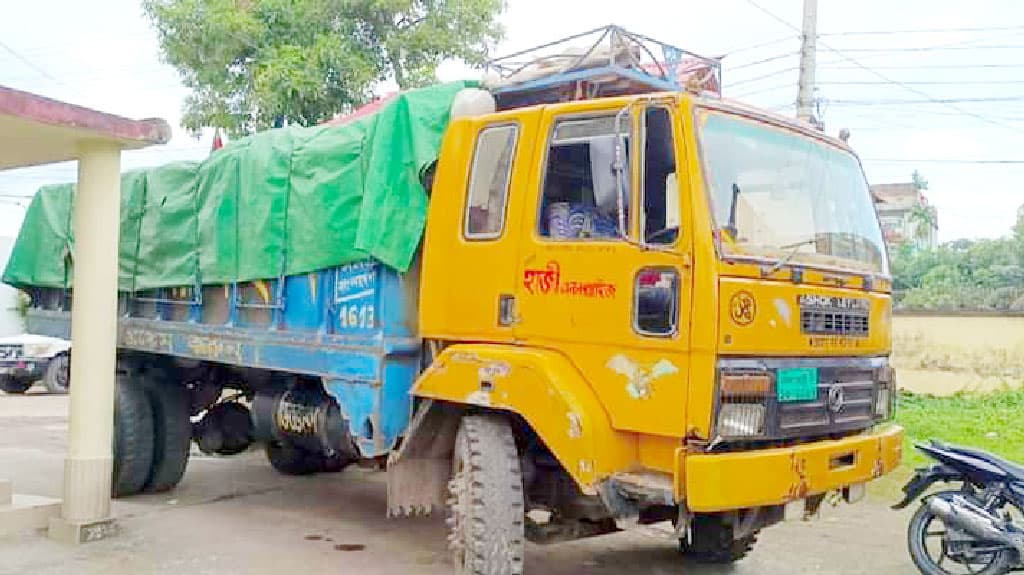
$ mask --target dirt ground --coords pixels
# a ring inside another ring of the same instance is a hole
[[[978,316],[897,316],[893,320],[893,362],[897,370],[897,380],[901,388],[917,393],[946,395],[961,391],[991,391],[1006,387],[1019,387],[1024,385],[1024,317]]]
[[[339,474],[294,478],[275,474],[258,451],[233,458],[193,457],[182,484],[170,493],[135,497],[114,503],[121,533],[116,537],[78,547],[63,546],[31,533],[0,541],[0,575],[269,574],[300,573],[396,575],[453,573],[445,549],[441,518],[386,519],[384,475],[353,468]],[[765,531],[753,554],[733,567],[712,567],[685,562],[675,551],[674,544],[656,529],[623,533],[564,544],[528,547],[527,568],[528,575],[608,574],[665,575],[684,573],[689,575],[916,574],[903,545],[908,512],[891,512],[881,501],[824,510],[823,517],[815,522],[782,524]],[[66,429],[67,397],[32,394],[21,397],[0,394],[0,477],[12,479],[17,492],[60,497]]]

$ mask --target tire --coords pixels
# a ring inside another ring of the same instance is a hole
[[[190,418],[191,404],[187,389],[158,370],[147,372],[144,388],[152,409],[154,425],[154,450],[151,470],[144,490],[148,492],[160,492],[170,490],[180,482],[186,469],[190,450],[192,429]]]
[[[149,478],[153,460],[154,448],[154,425],[152,409],[146,393],[142,386],[123,374],[118,374],[116,390],[112,491],[113,497],[122,497],[135,494],[141,491]]]
[[[323,472],[334,473],[340,472],[356,461],[355,459],[341,454],[337,454],[333,456],[320,456],[320,467],[319,471]]]
[[[51,359],[44,374],[43,382],[49,393],[54,394],[67,394],[69,390],[70,380],[70,360],[68,354],[61,354]]]
[[[266,455],[272,467],[277,471],[286,475],[299,476],[308,475],[320,471],[323,466],[322,457],[286,443],[275,441],[269,441],[265,447]]]
[[[684,555],[693,559],[698,563],[717,564],[729,564],[743,559],[752,549],[757,540],[757,531],[738,539],[734,538],[733,525],[723,515],[696,515],[691,524],[689,540],[685,539],[680,539],[680,550]]]
[[[457,571],[460,575],[522,575],[524,566],[525,542],[525,508],[521,468],[513,434],[507,420],[495,415],[463,416],[456,438],[453,460],[453,477],[449,483],[448,522],[450,529],[449,541]]]
[[[6,375],[0,377],[0,390],[2,390],[8,394],[24,394],[33,385],[33,381],[31,379],[19,378]]]
[[[928,552],[924,543],[928,529],[936,517],[927,506],[923,500],[921,505],[913,516],[908,527],[907,541],[909,552],[914,563],[923,575],[949,575],[949,572],[941,568]],[[977,571],[970,570],[977,575],[1000,575],[1006,573],[1010,570],[1014,554],[1011,550],[996,553],[984,567]],[[957,494],[963,494],[958,491],[943,491],[929,497]]]

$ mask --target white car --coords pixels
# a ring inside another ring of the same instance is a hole
[[[50,393],[66,394],[69,388],[70,342],[62,339],[31,334],[22,334],[14,336],[0,338],[0,390],[10,394],[21,394],[28,390],[35,382],[41,379]]]

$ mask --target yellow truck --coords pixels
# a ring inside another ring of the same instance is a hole
[[[709,560],[735,561],[750,549],[759,530],[788,516],[812,515],[828,492],[839,492],[850,502],[863,497],[865,483],[894,469],[901,462],[902,430],[890,422],[896,394],[889,358],[891,347],[891,286],[886,251],[864,173],[851,148],[805,124],[699,92],[683,90],[520,107],[452,121],[444,140],[430,202],[420,282],[420,332],[430,343],[429,365],[411,391],[424,402],[389,474],[396,504],[413,482],[428,489],[450,479],[452,539],[468,565],[499,550],[520,562],[523,515],[528,540],[554,540],[614,531],[625,523],[672,521],[684,551]],[[467,572],[504,573],[517,570],[473,568]]]
[[[891,352],[891,280],[881,231],[859,159],[846,144],[802,123],[720,98],[718,63],[611,26],[590,49],[512,65],[500,60],[486,88],[460,91],[433,167],[421,173],[429,197],[423,241],[410,269],[401,274],[373,259],[311,271],[282,256],[280,279],[211,283],[196,276],[194,286],[127,291],[122,297],[114,488],[118,495],[171,488],[181,479],[188,453],[190,414],[197,418],[192,437],[204,451],[231,455],[260,440],[274,468],[290,474],[336,471],[359,459],[386,467],[389,511],[393,516],[446,507],[451,548],[458,572],[479,575],[522,574],[526,541],[553,542],[603,534],[641,524],[665,523],[683,552],[708,561],[736,561],[749,551],[761,529],[787,518],[811,517],[830,493],[852,502],[863,498],[866,484],[900,465],[903,432],[891,422],[896,392]],[[30,326],[56,336],[67,332],[66,300],[57,289],[31,285]],[[305,215],[287,237],[303,236],[307,252],[325,244],[336,230],[308,234],[318,214],[301,203],[316,190],[294,179],[290,210]],[[238,232],[234,222],[207,230],[202,210],[229,218],[246,203],[199,206],[198,238]],[[175,207],[187,216],[197,203],[149,190],[162,203],[144,212],[171,221]],[[219,257],[199,245],[199,258],[177,257],[187,275]],[[234,167],[231,145],[209,160]],[[341,172],[333,147],[321,173]],[[124,253],[149,253],[145,234]],[[344,141],[356,160],[362,136]],[[413,109],[412,96],[389,114]],[[248,233],[239,251],[265,234]],[[294,151],[287,166],[310,160]],[[157,268],[125,262],[121,270]],[[209,202],[235,195],[204,193]]]

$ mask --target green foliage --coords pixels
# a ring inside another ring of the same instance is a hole
[[[1022,205],[1018,208],[1016,222],[1013,230],[1014,236],[1018,242],[1024,245],[1024,205]],[[1024,264],[1023,260],[1021,264]]]
[[[1024,408],[1024,390],[1009,390],[988,394],[959,393],[948,397],[938,397],[904,394],[899,397],[896,420],[906,429],[907,448],[904,452],[906,462],[915,466],[925,463],[925,457],[909,447],[914,443],[926,442],[931,439],[938,439],[946,442],[985,449],[1018,462],[1024,462],[1024,427],[1019,425],[1020,414]]]
[[[14,310],[23,321],[26,319],[31,303],[31,298],[26,292],[18,290],[16,297]]]
[[[906,246],[898,248],[892,253],[892,267],[895,288],[899,296],[897,304],[903,308],[933,310],[1001,310],[1024,311],[1024,243],[1013,237],[990,240],[960,240],[943,245],[933,250],[914,250]]]
[[[914,223],[914,235],[916,239],[923,240],[928,237],[932,229],[937,227],[937,213],[935,208],[931,206],[919,205],[912,206],[909,216],[910,220]]]
[[[158,32],[164,59],[178,70],[191,95],[186,99],[183,125],[192,130],[213,126],[224,128],[234,137],[285,123],[314,125],[368,101],[375,83],[392,78],[403,88],[432,83],[437,65],[446,58],[460,58],[472,64],[479,63],[502,34],[496,18],[503,8],[502,0],[143,0],[143,8]]]
[[[932,439],[959,445],[981,448],[1019,463],[1024,463],[1024,429],[1019,424],[1019,415],[1024,407],[1024,390],[1006,390],[990,394],[960,393],[945,397],[901,393],[898,399],[895,421],[905,429],[903,464],[893,473],[871,483],[869,489],[872,497],[891,504],[902,498],[901,488],[910,478],[914,469],[933,462],[912,447],[916,443],[926,443]]]

